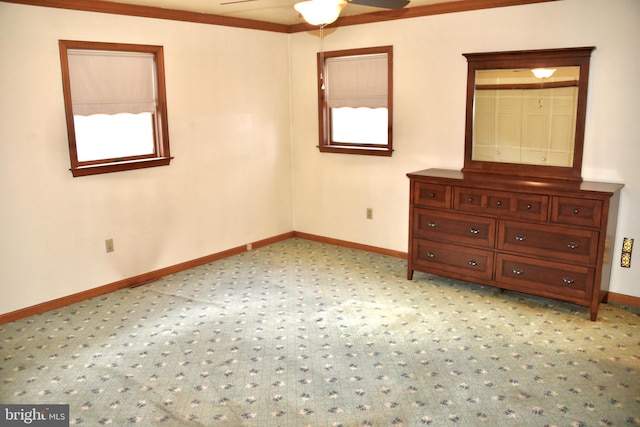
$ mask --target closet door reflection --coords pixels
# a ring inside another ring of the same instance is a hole
[[[485,89],[477,88],[475,94],[475,103],[473,160],[568,167],[572,166],[576,124],[577,86],[529,89]]]

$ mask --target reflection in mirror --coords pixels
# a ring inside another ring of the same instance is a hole
[[[579,67],[571,67],[524,69],[497,69],[476,71],[474,127],[472,160],[526,164],[572,167],[573,157],[579,74]]]
[[[468,62],[467,97],[467,111],[465,137],[465,163],[463,171],[581,180],[581,175],[589,65],[589,60],[593,47],[464,54]]]

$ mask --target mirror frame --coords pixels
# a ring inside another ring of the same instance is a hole
[[[555,179],[582,180],[581,174],[583,153],[590,57],[594,47],[572,48],[476,53],[462,54],[467,58],[468,66],[465,135],[465,155],[463,172],[477,172],[518,176]],[[571,167],[494,162],[473,160],[473,136],[474,114],[475,82],[476,70],[536,68],[554,68],[568,66],[580,66],[579,78],[573,162]]]

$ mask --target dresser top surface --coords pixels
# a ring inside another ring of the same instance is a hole
[[[536,188],[546,192],[559,192],[563,193],[570,192],[579,193],[577,192],[597,193],[605,195],[610,195],[620,190],[625,184],[585,181],[557,180],[509,176],[505,175],[470,172],[464,172],[457,170],[435,169],[428,169],[406,174],[409,178],[452,185],[460,185],[508,190],[520,190],[531,192],[532,188]]]

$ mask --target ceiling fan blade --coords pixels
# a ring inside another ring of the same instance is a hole
[[[220,4],[221,6],[226,5],[236,4],[240,3],[244,3],[256,1],[258,0],[228,0],[230,1],[221,2]]]
[[[408,0],[349,0],[349,3],[366,6],[389,9],[401,9],[411,2]]]

